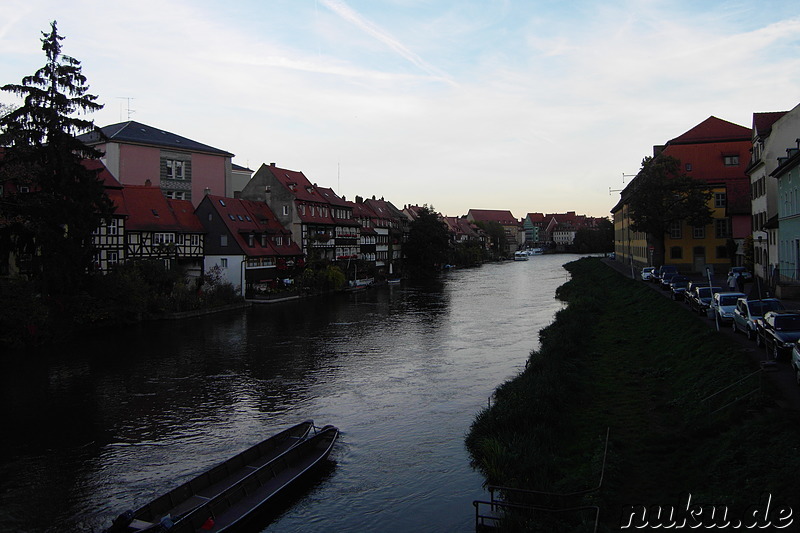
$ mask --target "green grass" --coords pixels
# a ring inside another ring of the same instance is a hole
[[[795,474],[799,466],[800,431],[795,417],[778,409],[771,399],[775,393],[764,380],[761,393],[711,416],[710,411],[734,397],[732,392],[716,403],[702,400],[758,369],[741,347],[714,331],[680,305],[661,296],[639,282],[627,279],[597,259],[583,259],[566,265],[573,278],[558,290],[558,296],[569,304],[540,335],[541,348],[532,354],[525,371],[496,390],[494,405],[479,413],[466,440],[475,467],[483,473],[488,484],[558,492],[578,491],[598,485],[605,430],[611,431],[603,488],[583,501],[601,506],[601,519],[607,530],[617,530],[625,505],[681,505],[681,496],[691,492],[693,501],[729,506],[734,513],[759,502],[763,492],[771,493],[775,501],[790,505],[800,499],[800,482]],[[553,524],[538,527],[527,523],[522,530],[557,530]],[[737,390],[741,393],[759,385],[756,378]]]

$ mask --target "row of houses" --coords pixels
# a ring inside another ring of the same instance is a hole
[[[679,160],[686,175],[706,182],[713,195],[709,205],[713,212],[713,223],[703,227],[694,227],[685,222],[675,222],[664,237],[665,258],[654,258],[653,236],[631,230],[628,198],[635,185],[635,179],[621,192],[619,201],[612,209],[615,232],[615,248],[617,259],[637,266],[659,263],[673,264],[686,271],[703,272],[708,268],[720,272],[732,265],[753,265],[754,274],[765,284],[773,286],[778,295],[793,296],[800,288],[800,162],[800,104],[789,111],[753,113],[752,127],[748,128],[712,116],[665,144],[654,147],[653,156],[672,156]]]
[[[380,277],[396,277],[402,274],[402,244],[407,238],[410,222],[417,217],[421,207],[409,204],[400,209],[383,198],[342,198],[332,189],[311,182],[302,172],[279,167],[274,163],[264,164],[255,171],[231,163],[234,154],[134,120],[101,128],[102,135],[94,132],[80,136],[80,140],[104,153],[103,158],[84,162],[97,171],[115,208],[114,216],[95,231],[95,270],[105,273],[126,262],[145,259],[162,261],[166,266],[179,266],[189,278],[199,278],[213,268],[222,278],[250,294],[279,284],[311,261],[322,260],[337,263],[351,280],[366,273]],[[481,223],[496,222],[504,227],[509,255],[521,248],[552,244],[569,244],[578,228],[595,226],[596,219],[571,213],[529,213],[522,221],[506,210],[471,209],[466,215],[455,217],[439,215],[454,244],[473,240],[490,247],[489,237],[481,228]]]

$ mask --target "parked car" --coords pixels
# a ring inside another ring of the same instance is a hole
[[[660,283],[666,273],[677,273],[677,267],[674,265],[663,265],[653,272],[651,280],[656,283]]]
[[[690,281],[688,277],[680,275],[676,275],[678,276],[673,277],[670,283],[670,287],[671,295],[672,300],[677,301],[683,300],[684,294],[688,287]]]
[[[748,271],[745,267],[740,266],[736,267],[732,267],[728,272],[727,277],[738,274],[742,276],[745,281],[751,281],[753,278],[752,273]]]
[[[800,345],[796,342],[792,349],[791,356],[791,365],[794,370],[797,384],[800,385]]]
[[[746,298],[745,293],[735,292],[718,292],[713,295],[709,305],[713,313],[713,314],[720,323],[727,323],[733,320],[733,316],[737,301],[741,298]]]
[[[692,287],[691,292],[686,293],[685,298],[690,309],[701,314],[705,314],[709,306],[711,299],[715,293],[723,291],[721,287],[696,285]]]
[[[759,333],[761,337],[761,343],[774,360],[780,360],[789,355],[794,346],[800,337],[800,311],[794,310],[777,310],[775,311],[769,311],[764,314]]]
[[[673,278],[679,275],[677,272],[667,272],[662,274],[662,277],[660,283],[661,289],[666,291],[670,289],[670,284]]]
[[[786,307],[777,298],[771,298],[756,300],[749,300],[746,298],[740,298],[737,302],[733,317],[732,326],[734,333],[741,331],[746,334],[749,340],[755,340],[758,334],[758,325],[767,311],[782,310]]]
[[[655,270],[655,267],[649,266],[645,267],[643,267],[641,271],[641,279],[644,281],[650,281]]]

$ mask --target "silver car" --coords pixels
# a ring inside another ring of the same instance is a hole
[[[756,340],[758,333],[758,326],[763,317],[766,312],[776,310],[781,310],[785,308],[781,301],[775,298],[771,298],[750,300],[746,298],[740,298],[737,302],[732,321],[732,328],[735,333],[740,331],[746,334],[749,340]]]
[[[710,302],[710,306],[712,313],[720,323],[727,323],[733,320],[733,317],[739,298],[746,298],[746,295],[740,292],[719,292],[714,294]]]

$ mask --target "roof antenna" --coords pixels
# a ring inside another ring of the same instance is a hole
[[[123,121],[123,111],[127,111],[127,121],[131,121],[131,115],[136,111],[131,109],[131,101],[135,98],[129,97],[117,97],[118,99],[127,101],[127,109],[123,108],[122,101],[120,104],[120,121]]]

